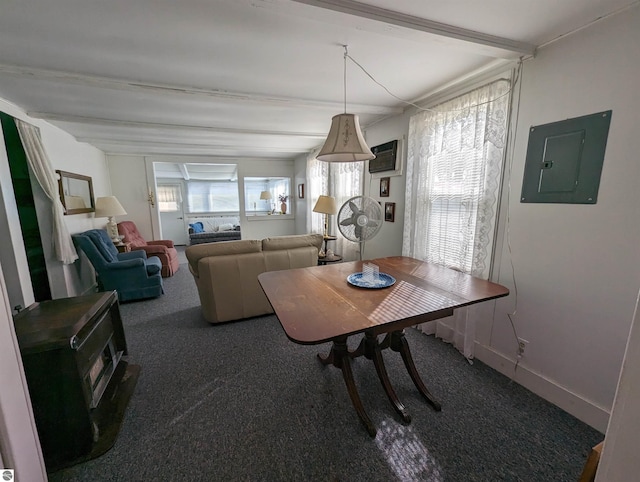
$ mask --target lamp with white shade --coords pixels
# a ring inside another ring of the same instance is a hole
[[[269,206],[270,206],[269,210],[269,214],[271,214],[272,209],[271,207],[271,203],[272,195],[270,191],[261,191],[260,196],[260,200],[264,200],[269,201]]]
[[[260,199],[263,200],[268,200],[272,199],[272,196],[270,191],[262,191],[260,194]]]
[[[324,214],[324,237],[329,236],[328,231],[328,216],[337,213],[337,209],[336,205],[335,198],[331,196],[320,195],[313,209],[313,212]]]
[[[329,162],[354,162],[371,160],[376,157],[367,145],[365,141],[360,128],[358,115],[347,113],[346,102],[346,65],[348,54],[347,46],[343,44],[344,52],[344,113],[333,116],[331,127],[326,140],[317,157],[318,160]]]
[[[107,231],[109,235],[114,242],[119,242],[120,238],[118,232],[117,225],[113,218],[116,216],[126,215],[127,213],[115,196],[108,196],[104,197],[97,197],[95,205],[95,218],[104,217],[108,217],[107,227]]]

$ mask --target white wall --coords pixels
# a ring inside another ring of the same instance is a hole
[[[307,154],[294,159],[294,175],[293,198],[296,201],[291,205],[295,204],[295,234],[308,234],[307,223],[307,203],[309,202],[308,193],[308,187],[306,177]],[[298,184],[304,184],[304,189],[305,199],[298,199]]]
[[[117,198],[126,211],[127,215],[115,217],[115,222],[127,220],[135,223],[141,235],[148,240],[159,239],[153,235],[151,206],[148,201],[149,188],[147,182],[155,193],[155,186],[153,177],[148,180],[144,156],[107,155],[107,162],[113,195]]]
[[[637,221],[640,196],[637,183],[640,178],[640,137],[636,134],[640,99],[636,92],[640,68],[640,8],[636,7],[592,26],[539,51],[536,58],[525,62],[522,77],[522,91],[513,163],[509,209],[511,254],[505,239],[498,282],[513,288],[509,260],[513,259],[518,291],[518,310],[514,318],[518,336],[530,341],[515,377],[520,382],[602,431],[606,428],[609,410],[612,404],[640,280],[640,225]],[[521,204],[519,200],[530,126],[586,115],[609,109],[613,111],[597,205],[548,204]],[[506,314],[514,309],[515,294],[498,302],[493,325],[481,327],[487,349],[479,352],[478,357],[513,376],[513,360],[517,345]]]
[[[597,473],[596,482],[625,482],[637,479],[640,468],[640,459],[637,455],[638,442],[640,431],[640,418],[637,414],[640,410],[640,372],[637,368],[640,364],[640,316],[639,309],[640,296],[637,301],[634,318],[626,350],[621,373],[609,424],[607,429],[605,443]]]
[[[111,194],[104,153],[86,143],[79,143],[69,134],[41,121],[40,126],[43,143],[51,162],[55,169],[76,173],[91,177],[94,191],[94,198]],[[94,285],[93,269],[83,253],[79,253],[81,259],[72,265],[63,265],[55,259],[51,244],[44,242],[44,247],[53,299],[57,298],[80,295],[92,290]],[[106,224],[104,219],[95,219],[93,213],[69,215],[64,217],[68,230],[72,234],[95,228],[102,227]],[[50,211],[50,203],[37,184],[34,189],[36,204],[39,215],[40,230],[52,231]],[[66,281],[61,284],[60,280]]]
[[[365,180],[364,193],[369,196],[382,203],[383,215],[386,201],[395,203],[395,222],[384,221],[382,227],[375,237],[365,243],[364,258],[370,259],[389,256],[402,255],[402,239],[404,219],[406,173],[406,137],[408,132],[409,120],[409,115],[402,115],[385,120],[366,130],[366,140],[370,148],[390,141],[397,140],[399,146],[396,163],[396,171],[387,171],[370,174],[368,170],[368,162],[365,166]],[[380,177],[390,177],[389,197],[380,197]]]

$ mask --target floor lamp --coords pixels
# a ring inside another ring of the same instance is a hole
[[[328,231],[328,219],[329,215],[336,214],[337,210],[335,198],[331,196],[320,195],[313,209],[313,212],[324,214],[324,232],[323,234],[325,238],[329,236]]]

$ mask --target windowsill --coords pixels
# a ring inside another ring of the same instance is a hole
[[[296,217],[292,214],[270,214],[272,215],[265,214],[260,215],[245,215],[245,219],[250,222],[257,221],[261,221],[292,220]]]

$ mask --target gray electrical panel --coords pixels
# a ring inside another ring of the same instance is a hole
[[[522,203],[559,203],[596,204],[612,110],[538,126],[531,127],[527,152],[521,198]]]

